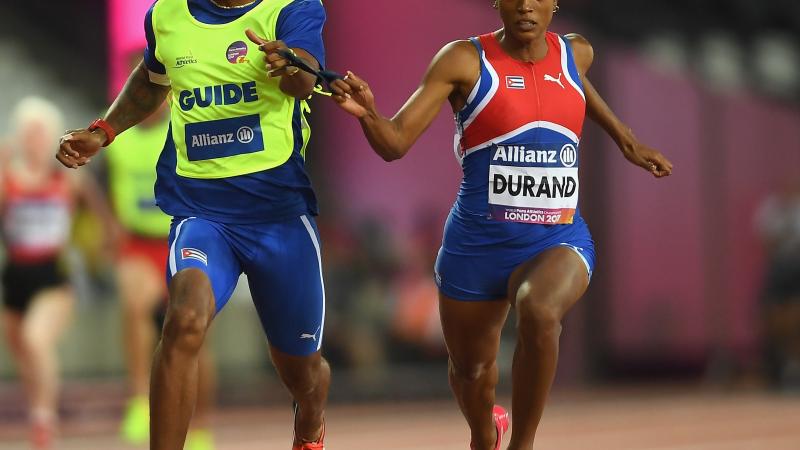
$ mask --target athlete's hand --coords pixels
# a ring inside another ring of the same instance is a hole
[[[101,130],[90,131],[85,128],[80,130],[68,130],[65,135],[60,138],[60,145],[56,157],[64,166],[75,169],[88,163],[93,156],[98,153],[102,146],[107,140],[106,134]]]
[[[627,160],[651,173],[657,178],[665,177],[671,175],[673,166],[671,162],[658,151],[636,140],[634,142],[623,147],[622,151]]]
[[[363,80],[351,72],[349,70],[343,80],[335,80],[330,86],[333,94],[332,98],[343,110],[360,119],[375,112],[375,105],[374,96],[368,84]]]
[[[284,75],[293,76],[301,69],[289,65],[289,62],[278,53],[280,49],[290,50],[283,41],[277,40],[273,41],[269,41],[259,36],[252,29],[248,29],[244,32],[251,41],[259,46],[259,50],[265,53],[265,60],[267,72],[269,77],[280,77]]]

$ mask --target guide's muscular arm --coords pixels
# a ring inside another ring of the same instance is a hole
[[[119,134],[139,123],[155,112],[165,100],[171,87],[152,83],[149,78],[148,71],[143,61],[131,74],[123,89],[103,119]],[[91,132],[85,129],[71,131],[61,138],[59,151],[56,156],[59,161],[67,167],[74,168],[87,164],[107,140],[107,134],[99,128]]]
[[[164,101],[170,90],[170,86],[164,86],[150,82],[147,67],[141,62],[137,68],[131,74],[122,91],[106,114],[105,119],[118,134],[136,125],[155,112]]]

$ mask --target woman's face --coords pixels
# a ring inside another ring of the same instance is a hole
[[[48,124],[34,120],[29,120],[21,125],[18,131],[19,147],[22,153],[22,158],[28,165],[38,168],[51,163],[53,150],[54,134]]]
[[[557,0],[498,0],[496,4],[504,24],[505,32],[521,42],[529,42],[542,37],[546,32],[552,20],[555,8],[557,4]]]

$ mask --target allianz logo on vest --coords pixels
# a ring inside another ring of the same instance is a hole
[[[228,84],[209,86],[180,91],[178,101],[180,108],[184,111],[190,111],[196,106],[204,108],[214,105],[231,105],[243,102],[247,103],[254,102],[259,100],[255,81],[240,84]]]
[[[233,156],[263,151],[265,147],[261,127],[261,118],[259,114],[253,114],[248,116],[234,117],[204,122],[188,123],[184,125],[187,156],[190,161],[199,161]]]
[[[253,129],[247,126],[243,126],[238,129],[236,133],[229,133],[215,134],[207,133],[191,136],[190,147],[203,147],[224,144],[240,143],[245,144],[252,142],[255,136],[255,133]]]

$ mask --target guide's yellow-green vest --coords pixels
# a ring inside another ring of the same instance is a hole
[[[280,166],[288,160],[295,148],[292,120],[296,108],[301,108],[304,153],[310,134],[304,115],[308,110],[307,102],[299,102],[279,90],[279,78],[267,78],[263,52],[244,35],[248,27],[267,40],[276,40],[276,25],[280,12],[293,0],[265,0],[241,17],[228,24],[213,25],[200,22],[190,14],[186,0],[159,0],[153,8],[152,21],[157,45],[155,51],[156,57],[166,68],[171,84],[173,100],[171,106],[172,133],[177,155],[176,173],[180,176],[197,179],[219,179],[258,172]]]

